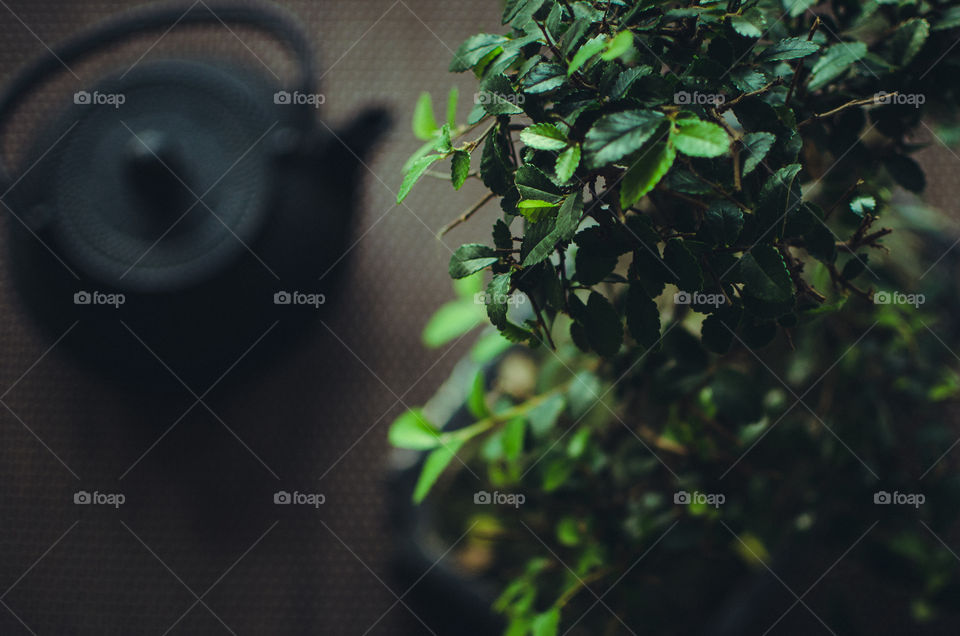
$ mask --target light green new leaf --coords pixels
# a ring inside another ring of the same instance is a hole
[[[654,188],[669,170],[673,164],[676,156],[676,151],[671,143],[663,142],[656,142],[640,152],[626,173],[621,184],[620,196],[621,206],[624,210],[634,205],[645,195]]]
[[[552,213],[555,209],[559,207],[559,204],[540,200],[524,200],[517,203],[517,207],[521,215],[532,223],[536,223]]]
[[[554,250],[558,242],[570,240],[576,231],[583,213],[583,202],[582,191],[566,198],[558,212],[554,228],[535,245],[527,255],[522,263],[524,267],[529,267],[545,260]]]
[[[426,458],[413,494],[413,501],[418,504],[424,499],[437,480],[466,441],[462,439],[452,439],[443,446],[435,449]]]
[[[468,299],[460,299],[443,304],[431,317],[424,328],[422,335],[422,341],[428,348],[436,348],[444,345],[468,332],[484,322],[484,313],[482,305],[475,303],[472,296]]]
[[[434,448],[440,445],[439,430],[425,418],[421,409],[415,408],[402,413],[392,424],[388,433],[388,439],[393,446],[416,450],[426,450]]]
[[[397,195],[397,204],[401,203],[407,196],[413,187],[431,165],[438,160],[442,158],[442,155],[436,154],[432,154],[418,159],[412,162],[409,170],[405,175]]]
[[[521,131],[520,137],[524,144],[535,149],[551,151],[561,150],[567,147],[569,141],[565,135],[555,125],[547,123],[533,125]]]
[[[412,128],[416,137],[422,140],[430,140],[439,129],[434,115],[431,95],[427,92],[422,92],[417,101],[414,110],[412,122]]]
[[[628,53],[633,47],[633,34],[628,29],[619,33],[606,44],[606,49],[601,55],[601,59],[605,61],[611,61]]]
[[[448,95],[447,106],[447,122],[451,129],[456,128],[456,116],[459,94],[458,88],[454,85],[451,89]]]
[[[458,150],[453,153],[451,164],[451,180],[454,188],[458,191],[465,181],[470,171],[471,157],[469,152]]]
[[[722,127],[714,123],[693,118],[679,119],[671,131],[671,141],[678,151],[690,156],[710,158],[725,154],[729,148],[730,139]]]
[[[607,39],[605,35],[601,34],[585,42],[576,52],[569,64],[567,72],[568,77],[572,75],[591,58],[603,51],[606,46]]]
[[[810,75],[808,87],[811,92],[824,86],[845,72],[850,66],[864,57],[867,53],[867,45],[862,42],[840,42],[829,47],[823,55],[814,65]]]
[[[560,615],[560,611],[558,607],[554,607],[536,616],[531,623],[531,632],[532,636],[555,636],[559,633]]]
[[[579,145],[573,145],[568,148],[558,156],[555,169],[557,180],[560,184],[568,182],[573,176],[580,162],[581,152]]]

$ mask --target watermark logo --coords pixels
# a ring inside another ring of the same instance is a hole
[[[112,106],[117,109],[126,102],[126,98],[124,94],[116,93],[100,93],[98,90],[91,93],[87,91],[77,91],[73,97],[74,104],[81,105],[107,105]]]
[[[124,293],[106,293],[98,291],[89,292],[81,290],[73,294],[73,301],[75,305],[103,305],[112,306],[117,309],[126,302]]]
[[[290,292],[284,291],[277,291],[272,298],[275,305],[291,305],[312,306],[317,309],[321,305],[325,304],[325,295],[321,293],[305,293],[297,291]]]
[[[102,493],[98,491],[91,493],[81,489],[73,494],[73,502],[77,505],[109,505],[118,508],[125,503],[125,495],[121,493]]]
[[[297,91],[292,92],[281,90],[274,93],[274,103],[278,105],[307,105],[318,109],[320,105],[324,104],[326,100],[325,95],[318,93],[314,94],[304,93]]]
[[[727,298],[722,294],[706,294],[699,292],[690,293],[688,292],[679,292],[674,295],[674,303],[680,305],[694,305],[719,307],[725,303]]]
[[[291,493],[287,491],[281,490],[274,493],[273,498],[274,504],[281,505],[308,505],[317,508],[325,503],[325,495],[320,493],[302,493],[298,491]]]
[[[911,94],[889,93],[885,91],[879,91],[874,96],[874,102],[879,104],[892,105],[906,105],[918,108],[926,102],[926,98],[924,94]]]
[[[712,506],[718,508],[725,503],[725,495],[717,493],[702,493],[698,491],[691,493],[682,490],[674,493],[674,504],[679,505],[692,505],[692,504]]]
[[[522,94],[508,94],[494,93],[486,91],[474,94],[474,104],[493,104],[507,102],[517,106],[524,104],[526,100],[526,96]]]
[[[925,503],[925,495],[921,493],[902,493],[895,491],[892,493],[885,491],[876,491],[873,496],[874,504],[881,505],[910,505],[916,508]]]
[[[877,291],[873,297],[874,304],[883,305],[891,304],[898,305],[911,305],[916,308],[925,303],[925,294],[907,294],[897,291],[890,292],[884,291]]]
[[[679,105],[709,105],[716,106],[721,105],[726,102],[726,98],[723,94],[713,93],[701,93],[697,91],[692,92],[682,91],[674,93],[674,104]]]
[[[517,305],[523,305],[527,299],[525,295],[521,294],[492,294],[485,292],[479,292],[474,295],[474,303],[480,305],[500,304]]]
[[[474,504],[481,505],[507,505],[517,508],[525,503],[525,495],[517,493],[503,493],[496,491],[492,493],[485,491],[479,491],[474,494]]]

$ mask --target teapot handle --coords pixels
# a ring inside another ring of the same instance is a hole
[[[165,28],[169,31],[180,25],[212,23],[246,25],[267,33],[286,44],[294,54],[300,69],[298,88],[303,94],[313,94],[315,90],[315,74],[314,51],[308,36],[292,15],[274,6],[228,6],[202,2],[189,5],[139,8],[116,16],[91,29],[77,35],[52,49],[51,54],[42,56],[19,73],[0,95],[0,136],[10,116],[26,95],[55,72],[84,57],[105,47],[135,35]],[[13,181],[5,161],[0,143],[0,196],[11,188]]]

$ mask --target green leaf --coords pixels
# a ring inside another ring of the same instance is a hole
[[[930,25],[924,18],[913,18],[903,23],[889,40],[887,58],[890,62],[899,67],[904,67],[908,65],[922,48],[930,33]]]
[[[514,91],[509,79],[502,74],[489,77],[482,83],[479,97],[482,107],[490,115],[507,115],[523,113],[523,109],[518,106],[520,98]]]
[[[535,223],[550,215],[560,204],[540,200],[532,199],[518,202],[517,207],[521,214],[532,223]]]
[[[523,449],[524,440],[526,429],[526,420],[522,417],[517,417],[508,421],[504,427],[503,438],[503,444],[504,458],[509,461],[515,461],[520,455]]]
[[[517,28],[522,28],[531,20],[533,15],[537,12],[544,3],[545,0],[508,0],[505,7],[502,19],[502,24],[510,24]]]
[[[632,336],[638,343],[647,348],[651,347],[660,339],[660,314],[656,303],[640,283],[634,282],[629,287],[626,304],[626,316],[628,328]]]
[[[511,275],[507,273],[495,275],[492,279],[487,288],[486,305],[487,314],[492,324],[500,329],[506,328],[507,320],[508,305],[507,301],[511,285]]]
[[[756,246],[741,258],[738,265],[739,275],[745,284],[744,293],[763,301],[778,303],[790,301],[793,297],[793,290],[790,275],[782,256],[778,250],[772,246],[763,244]]]
[[[427,92],[422,92],[417,101],[414,110],[412,124],[412,128],[415,135],[422,140],[430,140],[439,129],[439,127],[434,116],[431,95]]]
[[[745,176],[752,172],[764,159],[772,147],[776,140],[776,136],[768,132],[757,132],[744,135],[741,139],[746,151],[743,155],[745,156],[742,172],[742,176]]]
[[[482,308],[474,302],[474,297],[467,299],[461,299],[445,303],[431,317],[424,328],[422,335],[422,341],[427,347],[434,348],[442,346],[468,332],[483,322],[484,314]]]
[[[433,154],[420,158],[413,162],[409,170],[405,175],[397,195],[397,204],[402,203],[414,186],[433,163],[442,158],[440,154]]]
[[[449,67],[450,72],[463,72],[471,69],[483,59],[508,41],[504,36],[492,34],[478,34],[467,39],[457,50]]]
[[[726,353],[731,347],[734,339],[734,335],[739,325],[743,312],[742,308],[738,306],[723,306],[713,313],[707,316],[701,326],[701,340],[704,347],[710,351],[720,354]]]
[[[676,286],[683,291],[690,292],[699,291],[703,285],[703,274],[697,259],[687,247],[683,239],[673,238],[666,242],[664,250],[664,260],[677,277]]]
[[[566,81],[566,76],[564,68],[558,64],[549,62],[541,62],[534,67],[523,79],[521,83],[525,93],[534,95],[546,93],[561,87]]]
[[[582,190],[575,194],[567,197],[557,214],[555,225],[550,231],[531,248],[522,263],[525,268],[545,260],[554,250],[557,243],[570,240],[575,233],[580,221],[583,211],[583,205]]]
[[[606,46],[606,50],[601,54],[601,59],[605,61],[610,61],[625,55],[633,49],[633,34],[628,29],[621,32],[611,39]]]
[[[513,248],[512,232],[511,231],[508,224],[501,219],[499,219],[495,222],[492,235],[496,249],[503,249],[507,250]]]
[[[482,244],[464,244],[458,248],[452,256],[449,265],[449,273],[452,278],[462,278],[489,266],[498,261],[497,253],[491,248]]]
[[[649,138],[653,135],[664,120],[663,114],[659,112],[635,110],[610,114],[603,117],[587,132],[584,144],[588,167],[597,168],[614,162],[640,149]]]
[[[605,35],[601,34],[590,39],[581,46],[573,57],[569,64],[567,72],[568,77],[572,75],[591,58],[605,49],[607,40]]]
[[[774,62],[802,58],[817,52],[820,48],[818,44],[807,40],[805,37],[790,37],[781,40],[768,47],[758,55],[758,61],[763,62]]]
[[[602,295],[596,292],[591,292],[587,304],[583,324],[589,344],[600,356],[611,356],[617,353],[622,343],[623,333],[619,315],[609,301]]]
[[[704,213],[704,227],[711,238],[720,245],[733,245],[741,233],[744,223],[743,211],[736,205],[727,201],[716,201]]]
[[[471,158],[468,152],[460,150],[456,150],[453,154],[451,164],[451,179],[453,186],[456,190],[460,189],[469,174],[471,165]]]
[[[531,636],[557,636],[559,630],[560,618],[560,611],[558,607],[554,607],[536,616],[531,623]]]
[[[433,450],[427,457],[425,461],[413,493],[413,501],[418,504],[425,498],[437,480],[466,441],[462,439],[452,439],[443,447]]]
[[[829,47],[813,66],[809,80],[808,89],[813,92],[824,86],[845,72],[850,66],[864,57],[867,52],[867,45],[862,42],[840,42]]]
[[[573,176],[580,162],[581,154],[581,150],[579,145],[572,145],[558,156],[555,169],[557,180],[560,184],[568,182]]]
[[[876,207],[876,200],[871,196],[859,196],[850,202],[849,206],[851,211],[859,217],[862,218],[867,213],[872,213]]]
[[[522,198],[545,201],[551,203],[557,203],[561,201],[562,197],[560,190],[542,170],[530,164],[525,164],[516,171],[515,184]]]
[[[486,384],[484,371],[481,369],[475,374],[471,389],[466,401],[467,408],[472,415],[479,419],[487,417],[490,413],[486,403]]]
[[[491,132],[486,141],[481,156],[480,172],[483,183],[494,193],[501,196],[505,196],[512,190],[514,185],[509,162],[510,151],[506,141],[500,131],[499,126]]]
[[[533,125],[521,131],[520,137],[524,144],[535,149],[552,151],[561,150],[567,147],[569,141],[563,133],[555,125],[547,123]]]
[[[783,8],[788,11],[791,18],[795,18],[806,12],[806,10],[816,5],[819,0],[782,0]]]
[[[620,192],[621,208],[625,210],[634,205],[656,186],[673,165],[676,156],[676,152],[672,144],[664,142],[654,142],[639,153],[636,158],[631,157],[632,164],[623,177]]]
[[[677,150],[687,155],[697,157],[715,157],[726,153],[729,148],[730,140],[727,134],[721,126],[711,122],[707,122],[694,118],[677,119],[671,133],[671,140]]]
[[[421,409],[415,408],[407,411],[400,415],[392,424],[388,433],[388,439],[394,447],[416,450],[426,450],[434,448],[440,445],[439,430],[425,418]]]
[[[538,436],[542,436],[546,434],[556,426],[556,422],[566,406],[566,402],[562,394],[554,394],[529,411],[527,414],[531,431]]]
[[[763,31],[759,25],[764,25],[764,20],[762,14],[751,12],[750,15],[735,15],[730,17],[730,23],[734,30],[741,35],[748,38],[758,38],[763,35]]]

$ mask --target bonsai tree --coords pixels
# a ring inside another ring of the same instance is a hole
[[[425,143],[406,164],[398,199],[448,159],[453,187],[478,177],[489,193],[443,229],[450,232],[493,199],[501,206],[489,243],[460,245],[448,265],[459,297],[439,310],[424,332],[426,343],[438,347],[474,328],[482,311],[492,327],[475,345],[469,374],[454,374],[471,421],[451,425],[425,408],[402,413],[389,432],[393,445],[425,453],[413,497],[419,504],[439,482],[432,505],[446,511],[449,541],[481,531],[486,554],[479,568],[502,587],[494,608],[505,617],[507,634],[691,633],[742,601],[725,593],[735,579],[793,571],[819,559],[849,558],[893,595],[884,620],[935,621],[958,588],[957,565],[945,538],[957,511],[958,481],[950,474],[952,434],[945,404],[957,399],[955,260],[943,221],[907,195],[925,189],[924,172],[913,158],[916,133],[948,135],[930,128],[957,109],[960,9],[945,2],[868,2],[797,0],[697,2],[507,0],[502,33],[475,34],[458,48],[449,70],[474,73],[479,86],[467,120],[458,124],[456,92],[449,97],[447,122],[438,126],[428,94],[415,107],[413,130]],[[871,625],[859,597],[816,611],[784,582],[796,603],[751,616],[761,630],[780,622],[785,612],[808,612],[823,624]],[[490,361],[521,344],[534,356],[499,366],[491,377]]]

